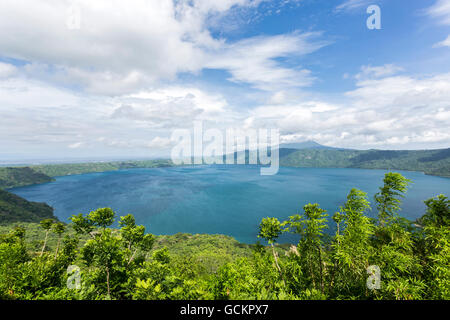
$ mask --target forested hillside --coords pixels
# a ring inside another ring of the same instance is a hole
[[[16,195],[0,189],[0,224],[4,224],[16,222],[38,222],[42,220],[47,218],[51,218],[57,220],[53,213],[53,208],[44,203],[30,202]]]
[[[357,150],[338,150],[308,149],[292,151],[280,157],[280,166],[306,167],[324,167],[347,168],[383,169],[392,170],[397,170],[420,171],[432,175],[436,175],[450,177],[450,147],[449,149],[433,150],[411,150],[401,151],[379,150],[369,150],[365,151]]]
[[[143,160],[137,161],[101,162],[84,163],[62,164],[55,164],[32,166],[33,169],[37,171],[52,177],[86,173],[95,172],[102,172],[133,168],[151,168],[172,166],[172,162],[169,160]]]
[[[29,167],[0,167],[0,189],[3,189],[28,185],[35,184],[44,183],[52,181],[51,177],[41,172],[35,170]]]

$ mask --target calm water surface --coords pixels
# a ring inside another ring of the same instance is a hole
[[[280,168],[279,174],[272,176],[260,176],[258,166],[199,166],[146,169],[134,169],[60,177],[50,183],[12,189],[10,191],[31,201],[46,202],[55,209],[55,214],[60,220],[68,222],[71,215],[79,213],[87,213],[99,207],[111,207],[120,215],[131,213],[135,215],[137,223],[145,225],[148,231],[155,234],[173,234],[179,232],[194,233],[227,234],[242,242],[251,243],[257,242],[258,225],[263,217],[276,217],[283,220],[293,214],[300,213],[304,204],[317,202],[332,215],[345,201],[346,196],[353,186],[368,193],[371,202],[382,181],[385,170],[304,168]],[[406,196],[401,214],[410,219],[416,219],[424,213],[423,200],[441,193],[450,195],[450,179],[425,175],[421,173],[399,171],[414,182]],[[282,241],[295,241],[295,238],[284,237]],[[374,216],[375,210],[368,214]],[[330,223],[331,231],[334,224]]]

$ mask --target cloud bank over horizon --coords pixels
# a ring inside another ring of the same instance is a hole
[[[308,1],[227,0],[221,1],[194,0],[72,1],[43,0],[39,1],[5,0],[0,3],[0,158],[7,159],[66,157],[155,156],[166,155],[173,144],[170,138],[172,130],[193,127],[194,121],[203,121],[206,127],[222,130],[233,127],[246,129],[279,128],[283,143],[311,140],[330,146],[366,149],[428,149],[450,147],[450,48],[447,36],[450,32],[450,0],[440,0],[427,4],[414,0],[410,11],[382,1],[383,30],[369,31],[365,26],[366,2],[350,0],[332,4],[318,4]]]

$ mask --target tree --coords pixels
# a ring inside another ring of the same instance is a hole
[[[412,299],[420,297],[425,287],[425,283],[418,277],[411,277],[411,274],[420,275],[423,269],[418,256],[414,254],[414,240],[412,232],[412,223],[406,219],[399,216],[399,212],[401,207],[401,200],[404,196],[410,181],[398,173],[387,173],[383,181],[384,185],[380,188],[380,192],[375,195],[375,199],[379,213],[379,223],[375,230],[376,237],[373,242],[375,248],[374,253],[372,258],[374,262],[382,271],[382,280],[381,289],[377,294],[389,299]]]
[[[136,226],[134,216],[130,214],[121,217],[119,223],[121,227],[121,235],[125,242],[127,249],[129,258],[127,264],[129,265],[133,260],[139,248],[144,251],[150,251],[153,245],[154,241],[153,235],[149,234],[145,234],[145,226]]]
[[[113,224],[115,219],[114,218],[115,214],[113,210],[110,208],[101,208],[96,210],[89,213],[88,217],[88,221],[92,221],[94,225],[95,225],[100,228],[104,229],[109,226]]]
[[[406,191],[411,181],[398,173],[391,172],[386,174],[383,181],[384,183],[383,187],[379,187],[380,191],[375,195],[375,199],[379,213],[379,217],[378,215],[380,225],[383,226],[387,223],[394,221],[398,218],[398,211],[400,210],[401,198],[403,198]]]
[[[450,201],[445,195],[441,194],[436,197],[425,200],[424,202],[427,207],[426,214],[419,219],[419,223],[420,223],[426,226],[436,226],[434,227],[443,226],[450,226]]]
[[[82,250],[83,258],[88,266],[92,265],[102,270],[106,273],[106,278],[107,294],[108,300],[111,296],[111,275],[115,267],[119,267],[124,262],[123,258],[122,245],[121,239],[113,235],[113,230],[105,228],[102,232],[93,239],[87,241]]]
[[[48,238],[48,235],[54,222],[54,220],[52,219],[45,219],[40,222],[40,226],[45,230],[45,238],[43,246],[41,251],[40,256],[42,256],[46,247],[47,242]]]
[[[302,265],[302,270],[308,277],[314,289],[320,289],[322,293],[324,290],[324,251],[323,244],[324,231],[327,227],[326,210],[320,208],[318,204],[308,204],[303,207],[304,214],[291,216],[289,220],[282,224],[287,226],[289,231],[294,233],[300,235],[300,240],[298,246],[298,252],[300,252],[300,262]]]
[[[282,228],[281,224],[277,218],[271,218],[267,217],[262,219],[262,221],[259,226],[260,230],[258,236],[260,238],[264,239],[271,245],[272,251],[276,266],[281,276],[282,276],[282,272],[280,267],[278,261],[277,255],[274,248],[274,244],[279,236],[280,236],[282,232]]]
[[[122,250],[123,244],[123,240],[113,234],[113,230],[106,228],[114,223],[115,212],[110,208],[100,208],[91,212],[85,216],[82,214],[72,216],[72,221],[74,224],[74,228],[77,233],[86,234],[86,233],[91,235],[92,239],[86,242],[86,243],[82,250],[83,258],[87,264],[95,266],[102,270],[106,273],[107,297],[111,298],[111,274],[113,271],[115,265],[121,263],[123,259],[123,254]],[[100,232],[94,233],[92,231],[96,228],[101,228]]]
[[[77,234],[88,234],[92,237],[94,236],[90,233],[95,229],[94,223],[93,221],[88,218],[90,217],[86,217],[81,213],[77,214],[79,215],[74,215],[69,219],[71,220],[73,224],[73,228]]]
[[[14,229],[6,235],[0,235],[0,300],[9,299],[17,299],[17,290],[20,286],[20,283],[23,277],[21,272],[24,265],[28,262],[30,258],[27,252],[24,240],[25,233],[23,227],[14,228]]]
[[[335,243],[333,245],[333,257],[335,261],[331,279],[332,289],[335,293],[343,294],[347,296],[358,296],[364,293],[367,275],[366,270],[369,265],[369,260],[373,250],[371,243],[371,238],[374,233],[374,226],[371,220],[364,213],[371,208],[365,192],[357,189],[352,189],[348,195],[345,205],[333,217],[338,226]],[[340,223],[344,224],[343,235],[340,234]]]
[[[72,217],[74,228],[77,233],[89,233],[93,239],[88,240],[81,251],[83,259],[89,267],[91,266],[98,270],[105,276],[106,280],[107,297],[110,298],[114,288],[118,285],[123,287],[125,284],[120,281],[131,276],[135,267],[140,267],[145,260],[145,256],[140,255],[139,263],[131,263],[137,261],[136,256],[139,250],[146,253],[151,250],[155,239],[153,235],[149,234],[145,234],[145,227],[136,225],[134,216],[130,214],[119,218],[120,231],[108,228],[115,221],[115,214],[113,210],[109,208],[102,208],[91,212],[85,216],[81,214]]]
[[[54,223],[52,227],[53,228],[53,232],[57,234],[58,239],[57,246],[55,254],[55,259],[57,258],[59,249],[60,247],[61,239],[62,235],[65,231],[66,227],[65,226],[62,222],[56,222],[58,223]]]
[[[425,272],[424,276],[428,284],[428,295],[433,299],[442,299],[446,300],[450,299],[450,227],[450,202],[447,197],[442,194],[424,201],[427,207],[425,215],[418,220],[424,227],[423,233],[425,238],[424,245],[425,243],[423,262],[425,266]]]

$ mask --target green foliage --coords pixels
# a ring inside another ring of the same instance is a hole
[[[419,218],[419,222],[427,226],[441,226],[450,227],[450,200],[442,194],[434,198],[429,199],[424,201],[427,207],[427,211],[425,215],[420,219]]]
[[[450,149],[434,150],[409,150],[401,151],[379,150],[349,150],[306,149],[288,153],[280,158],[280,166],[305,167],[353,168],[376,169],[397,170],[420,171],[427,174],[450,177]],[[284,153],[280,149],[280,156]]]
[[[282,232],[282,230],[281,223],[275,218],[264,218],[261,223],[260,226],[260,230],[258,236],[260,238],[264,238],[270,244],[272,244],[276,242],[276,240]]]
[[[43,246],[41,252],[40,256],[42,256],[45,250],[48,238],[48,235],[53,224],[54,224],[54,220],[52,219],[45,219],[40,222],[40,226],[45,230],[45,238]]]
[[[107,227],[113,224],[114,220],[115,213],[114,212],[111,208],[101,208],[94,211],[90,212],[87,218],[90,222],[91,220],[94,225],[94,226],[105,229]]]
[[[49,218],[57,220],[53,213],[53,208],[44,203],[30,202],[16,195],[6,191],[0,189],[0,224],[8,224],[18,222],[38,222],[45,218]]]
[[[64,233],[66,228],[64,224],[60,222],[56,222],[58,223],[54,223],[52,227],[53,228],[53,232],[58,235],[59,238],[63,233]]]
[[[54,223],[54,220],[52,219],[45,219],[40,222],[41,227],[45,230],[48,231],[49,231]]]
[[[354,296],[365,296],[366,292],[365,288],[365,284],[367,276],[366,270],[369,265],[370,257],[373,253],[371,242],[375,227],[372,220],[365,215],[365,212],[371,208],[365,192],[357,189],[352,189],[347,197],[345,205],[335,214],[334,219],[338,226],[343,222],[343,230],[339,227],[334,241],[332,244],[332,259],[334,264],[330,272],[329,280],[332,284],[332,293],[342,298],[350,298]],[[354,279],[351,282],[347,279]]]
[[[407,190],[408,185],[411,181],[407,179],[398,173],[394,173],[390,172],[385,175],[383,187],[380,187],[380,192],[375,195],[375,199],[379,213],[379,220],[381,225],[391,222],[395,221],[398,217],[398,212],[400,209],[401,200],[400,199]]]
[[[49,176],[32,168],[28,167],[0,167],[0,189],[4,189],[22,186],[33,184],[37,184],[51,182],[53,179]]]
[[[89,216],[86,217],[81,213],[77,215],[73,215],[70,219],[71,220],[73,224],[73,228],[77,234],[81,235],[84,234],[90,234],[94,229],[94,223],[90,218]]]
[[[424,260],[424,277],[428,285],[427,291],[429,296],[434,299],[450,299],[450,227],[450,202],[447,197],[441,194],[436,197],[426,200],[425,203],[427,207],[426,214],[418,220],[424,226],[422,236],[423,251],[419,252],[422,256],[422,260]]]
[[[318,204],[308,204],[303,207],[304,214],[291,216],[289,220],[283,223],[289,231],[300,235],[300,240],[297,247],[297,252],[301,253],[298,261],[301,268],[304,279],[308,286],[312,286],[313,289],[324,292],[324,282],[325,272],[324,267],[326,256],[323,246],[324,244],[323,239],[324,235],[323,230],[327,228],[326,211],[320,208]]]

